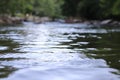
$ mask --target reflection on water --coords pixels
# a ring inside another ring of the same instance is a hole
[[[23,26],[18,26],[0,27],[0,79],[3,80],[50,80],[51,77],[52,79],[53,80],[119,80],[120,78],[120,46],[120,28],[118,27],[112,27],[114,28],[108,27],[95,27],[84,24],[63,24],[52,22],[51,23],[37,24],[30,23],[26,23],[25,22]]]

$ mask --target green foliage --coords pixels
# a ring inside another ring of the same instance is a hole
[[[100,13],[101,8],[100,10],[100,3],[99,5],[100,1],[101,0],[90,0],[92,1],[84,0],[65,0],[65,2],[63,6],[63,14],[67,16],[78,17],[78,16],[83,17],[90,19],[92,18],[93,19],[100,18],[100,16],[98,16]]]
[[[61,14],[61,8],[60,7],[63,2],[62,0],[34,0],[34,5],[33,3],[34,10],[33,8],[33,13],[40,16],[51,16],[49,17],[57,16]]]
[[[102,16],[104,16],[106,18],[112,18],[115,19],[113,18],[117,19],[120,18],[120,0],[108,0],[110,1],[106,0],[101,0]]]
[[[100,0],[94,0],[90,1],[86,0],[81,0],[80,4],[79,2],[78,8],[80,16],[90,19],[94,19],[101,18],[101,16],[99,16],[101,12],[100,5],[99,4]]]
[[[2,15],[6,14],[15,16],[14,15],[17,13],[24,13],[27,11],[25,10],[32,9],[32,6],[29,4],[34,0],[0,0],[0,14]]]
[[[115,15],[120,15],[120,0],[116,0],[113,5],[112,10],[112,14]]]
[[[120,18],[120,0],[64,0],[65,2],[63,6],[63,14],[66,16],[81,17],[89,19],[98,19],[113,18]]]
[[[0,14],[6,14],[14,15],[17,13],[27,14],[25,13],[32,14],[42,16],[49,16],[51,17],[56,16],[56,17],[61,15],[61,10],[60,6],[63,4],[63,0],[0,0]]]
[[[97,19],[114,18],[120,18],[120,0],[0,0],[0,15],[6,14],[11,15],[15,15],[19,13],[22,14],[31,14],[39,16],[44,16],[55,17],[59,17],[63,15],[69,17],[80,17],[90,19]]]
[[[78,5],[80,1],[81,3],[81,0],[64,0],[64,4],[62,6],[63,11],[63,15],[68,16],[76,16],[78,13]]]

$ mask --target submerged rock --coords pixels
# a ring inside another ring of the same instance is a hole
[[[106,20],[104,20],[100,23],[103,25],[111,23],[113,21],[110,19]]]

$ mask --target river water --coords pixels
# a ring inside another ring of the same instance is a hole
[[[8,26],[0,27],[0,80],[120,80],[120,27],[112,27],[106,26],[96,27],[91,25],[83,24],[66,24],[54,22],[40,24],[28,23],[24,22],[24,24],[23,25],[15,26]]]

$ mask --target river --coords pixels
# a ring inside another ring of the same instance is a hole
[[[67,24],[55,22],[49,22],[40,24],[36,24],[29,22],[24,22],[24,24],[23,25],[15,26],[1,26],[0,29],[0,80],[120,80],[120,27],[100,26],[95,26],[84,24]]]

